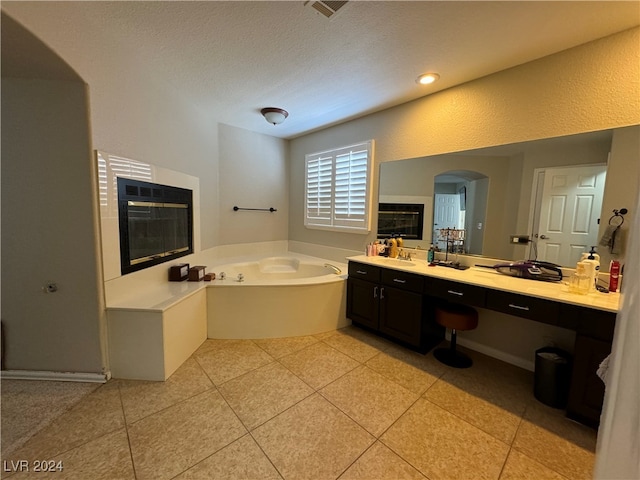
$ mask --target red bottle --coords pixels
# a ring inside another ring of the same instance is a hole
[[[609,291],[612,292],[616,292],[618,287],[619,276],[620,270],[620,265],[619,261],[612,260],[610,266],[610,273],[609,271],[610,276]]]

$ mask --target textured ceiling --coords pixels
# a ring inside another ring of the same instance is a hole
[[[351,1],[329,20],[299,1],[263,2],[176,1],[172,2],[2,2],[3,10],[27,27],[64,57],[89,84],[96,62],[109,58],[110,64],[135,65],[134,73],[162,79],[186,99],[210,113],[216,121],[262,133],[289,138],[399,104],[602,37],[640,25],[640,3],[635,1],[541,2],[392,1],[388,2]],[[289,110],[290,116],[281,126],[268,125],[258,111],[269,105]],[[418,73],[437,71],[442,78],[432,86],[419,86],[414,81]]]

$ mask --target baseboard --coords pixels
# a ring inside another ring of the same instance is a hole
[[[464,339],[458,338],[457,343],[462,346],[466,347],[470,349],[505,362],[519,367],[529,371],[534,371],[534,361],[527,361],[521,358],[487,346],[485,345]]]
[[[96,383],[106,383],[111,377],[110,372],[102,373],[74,372],[31,371],[29,370],[2,370],[0,373],[0,378],[4,380],[34,380],[57,381]]]

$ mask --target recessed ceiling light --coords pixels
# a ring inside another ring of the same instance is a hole
[[[416,83],[417,83],[425,85],[430,84],[434,82],[440,78],[439,74],[435,73],[426,73],[421,75],[416,79]]]

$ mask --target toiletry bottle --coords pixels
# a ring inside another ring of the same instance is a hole
[[[589,293],[590,289],[590,284],[591,280],[590,276],[586,273],[585,268],[585,264],[582,262],[577,262],[576,269],[575,273],[571,276],[569,286],[569,292],[577,294],[585,294]]]
[[[399,251],[398,252],[397,242],[395,238],[391,238],[389,241],[389,255],[387,255],[391,258],[397,258]]]
[[[597,280],[600,267],[600,257],[595,251],[595,246],[592,246],[590,251],[587,253],[583,253],[581,258],[581,262],[590,265],[586,267],[586,272],[591,278],[591,285],[590,290],[595,292],[595,284]]]
[[[429,263],[433,263],[435,254],[434,244],[431,244],[427,254],[427,262]]]
[[[609,273],[610,275],[609,292],[616,292],[618,288],[618,284],[620,271],[620,263],[616,260],[612,260],[610,265],[610,269]]]

